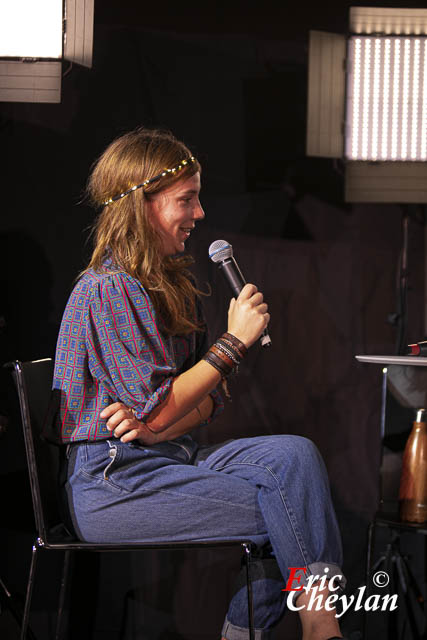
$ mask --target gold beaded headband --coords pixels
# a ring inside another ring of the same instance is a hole
[[[132,192],[140,188],[143,188],[149,184],[153,183],[170,174],[174,175],[189,163],[194,163],[196,160],[194,156],[192,156],[187,159],[182,160],[177,166],[171,169],[165,169],[159,174],[139,184],[133,186],[126,191],[120,194],[109,199],[103,203],[104,206],[108,205],[126,196]]]

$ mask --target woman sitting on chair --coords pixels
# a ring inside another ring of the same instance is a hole
[[[198,290],[187,269],[191,259],[182,252],[195,224],[205,216],[199,200],[201,168],[186,146],[168,132],[140,128],[113,141],[95,165],[88,186],[92,201],[102,209],[95,226],[95,246],[90,264],[78,280],[64,312],[56,353],[54,388],[61,390],[61,407],[57,427],[59,440],[67,446],[67,481],[65,487],[67,505],[74,530],[82,540],[100,542],[212,540],[249,538],[261,551],[260,566],[274,563],[282,582],[269,580],[266,572],[257,572],[254,582],[256,640],[264,639],[286,610],[288,592],[283,591],[290,576],[290,567],[299,567],[291,575],[295,589],[301,589],[313,575],[341,580],[341,544],[324,466],[316,447],[306,438],[285,435],[236,439],[216,446],[198,446],[189,433],[194,427],[211,421],[223,408],[216,387],[229,375],[268,325],[269,317],[262,293],[252,284],[246,284],[237,299],[230,300],[227,332],[209,346]],[[341,636],[334,610],[311,611],[306,606],[311,590],[294,591],[293,601],[300,611],[305,640],[321,640]],[[248,638],[245,589],[239,589],[231,602],[221,635],[227,640],[242,640]]]

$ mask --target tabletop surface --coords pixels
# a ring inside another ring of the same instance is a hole
[[[427,366],[427,357],[411,356],[403,356],[369,355],[356,355],[355,357],[359,362],[366,363],[385,364],[389,365],[394,364],[399,365],[422,366]]]

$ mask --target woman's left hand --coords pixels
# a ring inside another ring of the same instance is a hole
[[[106,428],[111,431],[115,437],[119,438],[123,442],[130,442],[133,440],[138,439],[142,444],[149,445],[155,444],[161,440],[161,434],[152,432],[146,425],[135,417],[131,409],[121,402],[117,402],[110,405],[101,411],[100,416],[102,419],[106,419]]]

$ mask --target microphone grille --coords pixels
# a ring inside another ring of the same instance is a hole
[[[216,263],[224,260],[233,256],[233,250],[231,244],[224,240],[217,240],[210,244],[209,251],[209,256],[212,261]]]

